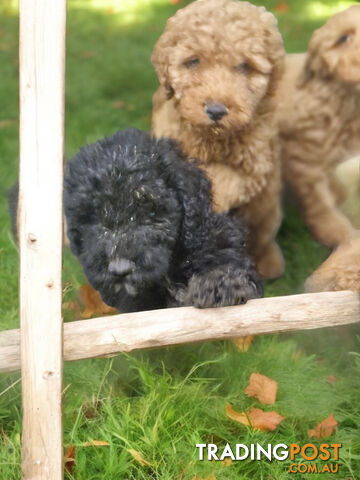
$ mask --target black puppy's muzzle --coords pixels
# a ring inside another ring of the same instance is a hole
[[[121,259],[111,261],[108,268],[110,273],[117,276],[121,277],[125,277],[134,271],[135,266],[134,262],[131,261],[125,258],[119,258]]]

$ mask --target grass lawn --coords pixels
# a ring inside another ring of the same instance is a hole
[[[287,473],[290,462],[244,461],[225,466],[219,462],[199,461],[195,443],[224,443],[304,444],[309,442],[307,431],[333,412],[339,423],[339,429],[328,439],[328,443],[341,443],[339,474],[298,474],[293,478],[314,479],[360,480],[360,369],[359,326],[286,335],[258,336],[247,353],[239,352],[231,342],[215,342],[122,355],[113,359],[91,360],[64,365],[64,448],[75,445],[76,466],[67,475],[67,479],[86,480],[150,479],[173,480],[202,479],[280,480],[293,477]],[[158,84],[150,62],[151,49],[162,31],[167,17],[186,2],[174,5],[168,0],[68,0],[67,45],[66,138],[66,157],[70,158],[82,145],[129,126],[150,129],[151,97]],[[18,251],[12,239],[5,192],[17,178],[18,140],[18,18],[16,8],[11,0],[2,0],[0,6],[0,330],[18,327]],[[285,206],[286,215],[279,237],[287,262],[285,277],[267,285],[265,294],[273,296],[301,292],[304,279],[322,262],[328,252],[312,240],[293,206]],[[260,0],[252,3],[263,4],[276,13],[288,52],[304,51],[313,30],[324,22],[328,16],[354,3],[350,1],[314,0]],[[0,375],[0,480],[20,479],[21,388],[18,374]],[[279,388],[276,405],[262,408],[277,411],[286,418],[274,432],[256,431],[236,423],[225,416],[225,406],[227,402],[240,412],[259,404],[243,393],[251,373],[257,371],[278,381]],[[73,299],[84,278],[76,260],[67,249],[64,256],[64,302]],[[148,463],[144,467],[128,452],[129,448],[138,451]],[[82,444],[94,440],[108,441],[108,446],[86,447]],[[332,384],[326,380],[331,375],[337,378]],[[70,312],[64,312],[67,320]]]

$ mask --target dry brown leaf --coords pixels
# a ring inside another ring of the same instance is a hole
[[[335,383],[337,381],[337,377],[333,375],[329,375],[326,379],[326,382],[329,383]]]
[[[266,431],[274,431],[285,417],[281,416],[276,411],[265,412],[258,408],[253,408],[247,412],[240,413],[236,411],[228,404],[226,406],[226,412],[227,416],[233,420],[238,422],[246,426],[250,426],[255,429]]]
[[[242,352],[247,352],[249,349],[254,338],[254,335],[249,335],[247,336],[235,338],[232,340],[237,349]]]
[[[281,2],[275,6],[275,11],[278,13],[285,13],[289,11],[289,5],[285,2]]]
[[[71,312],[76,315],[80,315],[81,309],[81,307],[78,301],[76,300],[71,300],[73,301],[64,302],[63,305],[63,310],[67,310],[67,311]]]
[[[64,457],[64,467],[65,469],[68,473],[73,474],[76,463],[75,457],[76,453],[76,449],[75,445],[70,445],[67,450]]]
[[[303,353],[302,349],[299,349],[295,351],[292,355],[292,357],[291,355],[292,360],[297,361],[300,359]]]
[[[114,102],[113,101],[112,108],[117,109],[124,108],[125,106],[125,102],[121,100],[118,100]]]
[[[308,435],[311,439],[312,437],[316,438],[324,438],[331,435],[336,429],[338,425],[338,423],[335,418],[332,412],[328,417],[321,422],[313,429],[308,430]]]
[[[85,59],[89,59],[93,58],[98,54],[94,51],[84,51],[80,54],[80,58]]]
[[[249,416],[251,424],[253,428],[265,431],[274,431],[278,426],[285,418],[279,414],[275,411],[265,412],[262,409],[254,408],[249,411]]]
[[[128,449],[127,451],[131,454],[136,461],[142,466],[151,466],[151,463],[144,459],[141,453],[133,449]]]
[[[233,409],[230,404],[226,404],[226,414],[229,418],[246,426],[250,426],[250,424],[249,419],[247,414],[238,412]]]
[[[82,408],[84,416],[88,419],[92,419],[96,417],[98,414],[100,409],[101,403],[100,401],[96,401],[95,403],[93,402],[86,402],[84,403]]]
[[[226,467],[228,467],[232,465],[232,460],[231,458],[227,458],[221,461],[220,462],[221,466]]]
[[[5,120],[0,120],[0,128],[3,128],[11,126],[14,126],[18,123],[14,120],[10,119],[3,119]]]
[[[97,315],[101,315],[115,313],[118,311],[116,309],[107,305],[103,302],[99,293],[95,290],[88,284],[79,287],[80,294],[85,306],[85,310],[82,312],[81,317],[84,318],[89,318],[93,317]]]
[[[7,42],[9,43],[1,43],[0,46],[0,51],[1,51],[5,52],[10,50],[14,48],[15,44],[11,42]]]
[[[276,399],[278,384],[276,381],[264,375],[257,373],[252,373],[250,377],[250,381],[248,386],[246,387],[244,391],[246,395],[257,398],[260,403],[266,405],[275,404]]]
[[[110,445],[109,442],[100,440],[93,440],[88,442],[84,442],[83,441],[82,446],[86,447],[99,446],[108,446]]]

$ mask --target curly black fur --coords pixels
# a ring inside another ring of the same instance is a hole
[[[186,161],[177,144],[169,139],[152,140],[148,134],[134,129],[128,129],[83,148],[67,165],[64,183],[64,204],[67,223],[67,231],[72,251],[79,259],[92,286],[98,290],[106,303],[124,312],[161,308],[166,306],[191,305],[198,307],[224,306],[245,303],[248,299],[260,296],[263,292],[262,285],[251,261],[245,252],[245,228],[238,220],[224,214],[216,214],[212,211],[209,182],[201,170],[193,163]]]

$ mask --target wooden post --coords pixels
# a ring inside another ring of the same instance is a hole
[[[62,418],[61,409],[62,383],[62,365],[61,270],[62,224],[63,136],[64,104],[64,71],[66,0],[20,0],[20,178],[19,203],[21,353],[23,422],[22,445],[22,468],[24,480],[63,480]]]
[[[188,307],[124,314],[65,323],[64,328],[64,359],[69,361],[113,355],[140,349],[160,347],[219,339],[226,339],[247,335],[335,327],[349,325],[360,321],[360,293],[341,291],[267,298],[252,300],[245,305],[223,308],[206,309],[202,310]],[[13,371],[20,368],[19,342],[20,336],[19,330],[0,332],[0,372]]]

